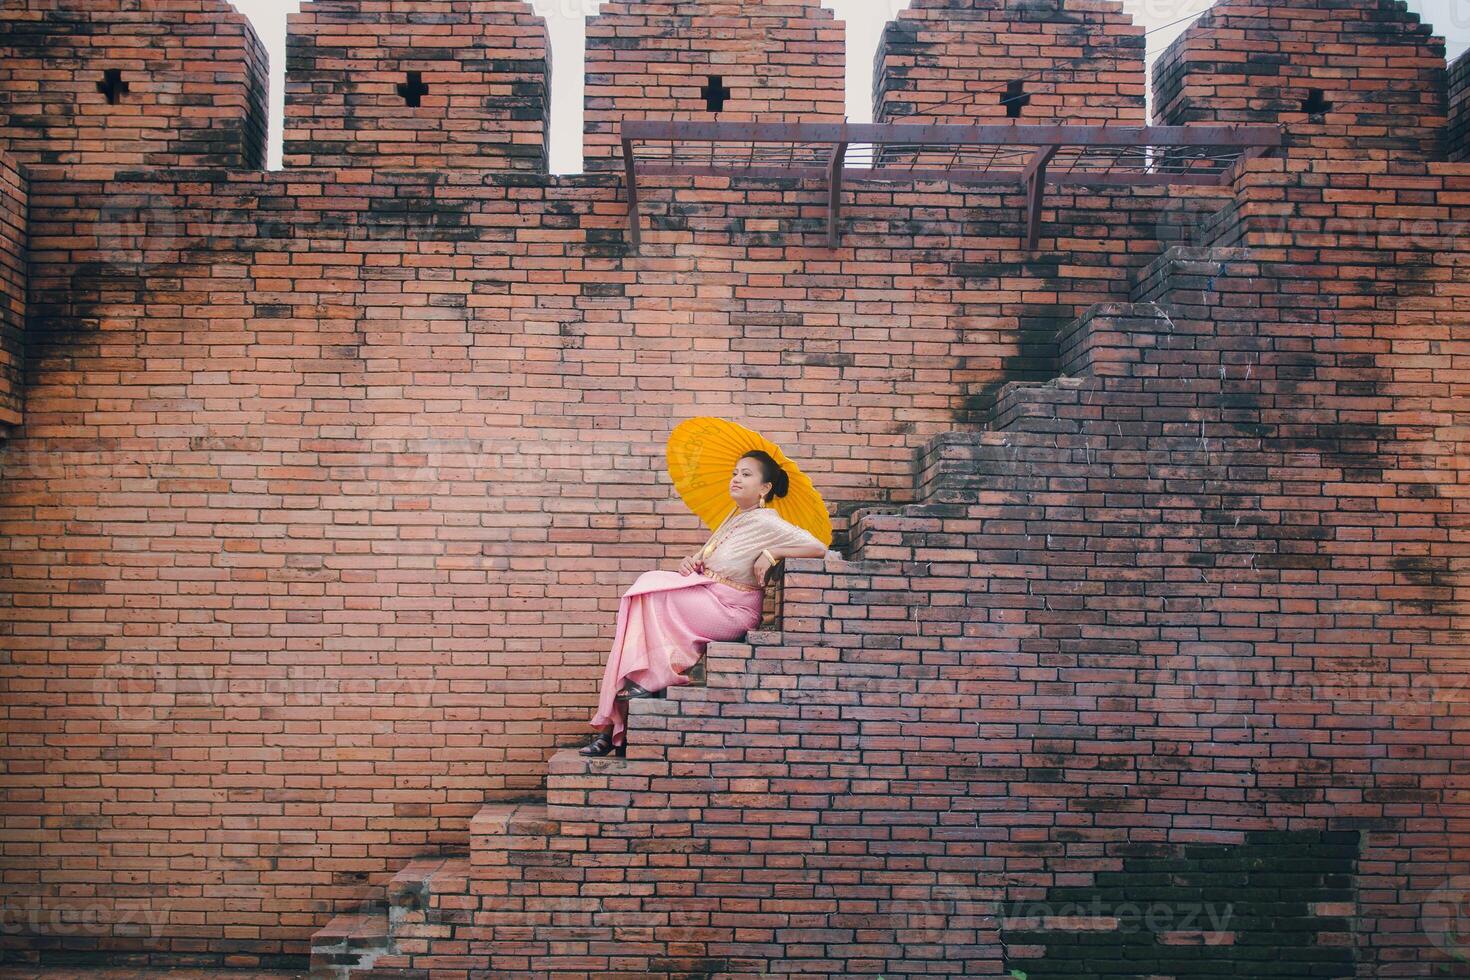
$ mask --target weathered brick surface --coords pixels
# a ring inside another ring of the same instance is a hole
[[[1070,429],[941,434],[920,456],[918,504],[858,513],[846,562],[790,561],[781,628],[710,648],[709,681],[633,707],[628,759],[590,762],[559,752],[547,772],[557,874],[523,878],[518,897],[486,896],[470,945],[478,968],[511,977],[561,970],[577,975],[632,977],[668,971],[732,975],[1097,975],[1100,964],[1172,976],[1467,976],[1429,937],[1424,910],[1470,853],[1454,714],[1466,693],[1463,448],[1466,339],[1454,307],[1468,253],[1458,239],[1464,169],[1423,165],[1394,192],[1407,200],[1432,191],[1437,219],[1412,248],[1444,262],[1383,261],[1406,247],[1391,222],[1306,246],[1174,252],[1140,274],[1132,300],[1163,315],[1118,322],[1148,352],[1127,371],[1057,384],[1053,411]],[[1241,194],[1271,191],[1307,211],[1361,176],[1359,164],[1298,174],[1263,160],[1241,177]],[[1081,914],[1133,921],[1100,929],[1075,920]]]
[[[20,903],[144,906],[164,916],[154,948],[300,956],[314,927],[368,897],[422,850],[459,844],[484,799],[539,791],[548,752],[584,736],[621,589],[650,564],[670,565],[702,538],[661,474],[670,420],[707,412],[745,420],[792,449],[832,502],[839,534],[854,507],[913,496],[913,453],[1015,374],[1050,372],[1033,342],[1098,300],[1126,297],[1129,273],[1157,250],[1153,232],[1181,215],[1165,189],[1080,189],[1057,197],[1046,230],[1066,240],[1065,257],[1020,252],[1020,194],[854,184],[845,249],[825,249],[819,182],[649,183],[643,254],[629,259],[617,179],[416,172],[132,173],[97,182],[52,170],[32,178],[35,380],[0,492],[0,570],[7,604],[3,641],[26,672],[12,676],[5,720],[12,771],[25,773],[11,827],[86,819],[68,838],[89,873],[78,883],[18,839],[5,855]],[[175,900],[113,897],[139,863],[196,882],[199,868],[232,867],[230,889]],[[912,236],[914,213],[967,245],[940,249]],[[45,745],[85,742],[63,758]],[[116,948],[150,943],[107,935]]]
[[[1446,139],[1449,159],[1455,161],[1463,161],[1470,152],[1470,50],[1454,61],[1448,68],[1448,86],[1449,120]]]
[[[289,167],[467,168],[545,172],[547,168],[551,60],[545,22],[524,0],[486,0],[470,4],[448,0],[309,0],[288,17],[283,163]],[[417,72],[417,86],[408,75]]]
[[[1093,124],[1145,122],[1145,33],[1115,0],[915,0],[886,26],[877,52],[874,76],[874,119],[883,123],[915,116],[941,122]]]
[[[23,169],[6,153],[0,150],[0,425],[11,426],[19,421],[23,400],[24,331],[26,308],[27,183]]]
[[[845,118],[844,69],[844,24],[815,0],[630,0],[604,3],[586,23],[585,166],[590,172],[621,167],[620,122],[635,119],[737,122],[840,122]],[[704,91],[716,77],[724,100],[714,112]]]
[[[92,167],[143,166],[263,167],[267,126],[267,55],[247,18],[225,0],[9,0],[0,7],[0,146],[22,163],[56,163]],[[111,104],[103,90],[109,71],[116,71],[127,91],[117,91]]]
[[[1353,950],[1349,941],[1357,899],[1353,885],[1361,850],[1358,830],[1247,832],[1241,844],[1202,843],[1171,849],[1140,845],[1129,849],[1114,870],[1100,871],[1088,885],[1060,884],[1038,891],[1037,901],[1012,903],[1017,926],[1001,933],[1023,975],[1073,980],[1095,976],[1098,962],[1126,963],[1138,975],[1169,976],[1178,980],[1244,976],[1339,977],[1353,974]],[[1230,903],[1219,901],[1225,880],[1233,886]],[[1054,909],[1071,909],[1070,921],[1056,922]]]
[[[822,182],[660,178],[645,185],[643,253],[630,256],[619,179],[406,168],[257,172],[29,166],[28,406],[0,469],[0,870],[3,956],[155,957],[172,963],[355,966],[354,979],[684,975],[1065,976],[1146,967],[1160,976],[1268,975],[1267,967],[1366,977],[1468,976],[1424,918],[1470,857],[1465,739],[1470,340],[1465,330],[1467,167],[1376,158],[1379,134],[1360,117],[1368,143],[1357,160],[1252,160],[1226,188],[1075,189],[1048,194],[1039,253],[1021,250],[1022,195],[1010,190],[852,183],[842,248],[826,248]],[[669,425],[693,413],[741,418],[791,448],[831,502],[840,558],[792,560],[764,628],[709,649],[704,681],[633,706],[627,759],[577,757],[623,587],[650,564],[669,566],[703,537],[660,474]],[[1164,927],[1099,929],[1069,912],[1095,900],[1104,921],[1135,904],[1163,903]],[[1231,909],[1213,957],[1197,913]],[[1315,132],[1306,150],[1347,151]]]
[[[1287,126],[1292,155],[1350,158],[1443,160],[1446,117],[1444,41],[1400,0],[1221,0],[1190,24],[1153,65],[1153,115],[1160,124],[1223,123],[1279,123]]]

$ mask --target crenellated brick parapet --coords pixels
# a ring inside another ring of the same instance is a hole
[[[620,122],[633,119],[771,123],[840,122],[845,118],[845,25],[815,0],[622,0],[604,3],[586,23],[585,166],[589,172],[621,167]]]
[[[283,163],[289,167],[333,167],[356,166],[423,169],[475,169],[546,172],[548,153],[551,57],[545,22],[525,0],[309,0],[288,17]]]
[[[915,0],[885,27],[874,63],[874,119],[883,123],[911,118],[942,123],[1048,123],[1086,125],[1115,124],[1140,125],[1145,121],[1145,32],[1116,0]]]
[[[0,146],[21,163],[113,168],[126,167],[184,167],[263,168],[266,159],[268,66],[266,52],[247,18],[225,0],[9,0],[0,6]]]
[[[1153,68],[1153,117],[1160,124],[1233,123],[1278,123],[1286,127],[1291,155],[1348,159],[1445,160],[1446,95],[1444,39],[1399,0],[1219,0],[1188,27],[1157,60]]]

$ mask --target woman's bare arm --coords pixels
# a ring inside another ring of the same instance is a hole
[[[767,549],[774,558],[779,559],[790,557],[794,558],[823,557],[827,554],[828,549],[824,547],[820,548],[796,546],[786,546]]]

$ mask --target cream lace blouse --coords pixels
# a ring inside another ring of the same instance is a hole
[[[809,532],[785,520],[772,507],[758,507],[748,511],[731,515],[711,536],[700,553],[704,558],[706,575],[746,589],[761,588],[754,575],[753,565],[762,550],[767,548],[810,547],[825,548],[821,541]]]

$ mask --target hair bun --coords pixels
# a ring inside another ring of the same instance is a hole
[[[784,497],[787,493],[789,489],[789,477],[784,469],[778,462],[775,466],[775,470],[772,481],[773,485],[771,495],[774,498]]]

